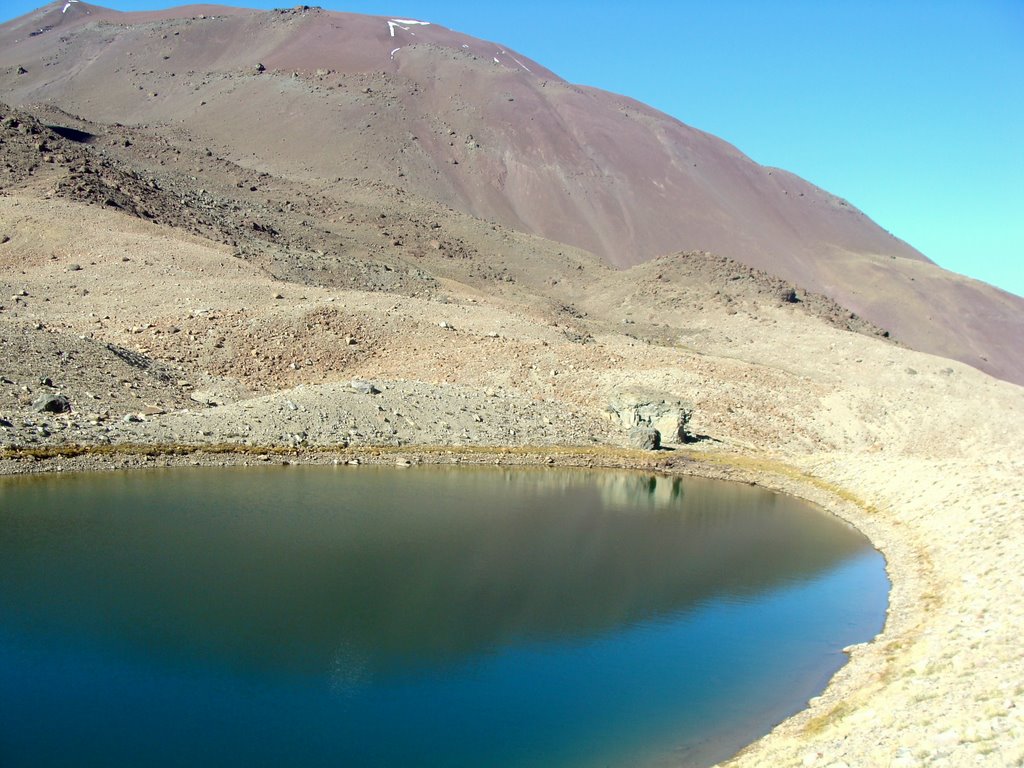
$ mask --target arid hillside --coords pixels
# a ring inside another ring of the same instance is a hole
[[[735,766],[1008,766],[1024,762],[1024,604],[1018,584],[1024,564],[1024,388],[978,369],[1021,382],[1022,300],[943,271],[842,203],[781,172],[760,168],[721,142],[617,97],[571,86],[514,53],[436,27],[301,9],[261,13],[198,6],[151,14],[119,14],[74,2],[51,6],[0,27],[0,216],[0,475],[201,463],[323,462],[344,473],[357,463],[472,462],[634,467],[653,473],[696,473],[751,482],[815,501],[859,527],[885,555],[892,587],[885,629],[872,643],[841,649],[851,660],[807,707],[728,763]],[[650,450],[651,426],[661,432],[661,450]]]
[[[583,251],[514,231],[379,185],[346,184],[343,197],[318,194],[306,183],[259,175],[193,148],[189,154],[141,130],[99,127],[61,114],[7,109],[0,114],[0,230],[0,295],[11,297],[0,310],[5,336],[6,408],[27,411],[52,381],[88,419],[71,419],[72,433],[38,433],[34,419],[11,442],[33,444],[106,440],[110,427],[132,435],[153,425],[124,419],[147,411],[196,410],[186,419],[218,420],[221,406],[304,387],[342,386],[354,379],[469,388],[461,395],[478,400],[480,391],[505,392],[505,399],[480,399],[484,405],[509,404],[477,422],[464,410],[454,433],[440,426],[429,399],[412,421],[365,433],[345,415],[332,414],[315,438],[320,443],[621,443],[621,426],[602,420],[605,407],[630,386],[603,380],[624,365],[646,367],[663,355],[695,355],[753,341],[757,324],[850,334],[899,352],[885,332],[821,295],[807,293],[766,273],[706,252],[685,252],[656,259],[622,272]],[[226,437],[224,431],[199,428],[161,436],[176,442]],[[696,402],[704,418],[727,407],[720,401]],[[201,189],[180,169],[205,167]],[[253,434],[254,442],[278,442],[287,431]],[[688,388],[669,387],[669,396],[689,401]],[[357,397],[352,408],[376,407],[376,400]],[[252,424],[227,431],[239,437]],[[565,407],[580,415],[566,421]],[[103,383],[111,375],[124,386]]]
[[[410,199],[579,249],[619,269],[677,252],[708,252],[762,270],[808,292],[826,295],[909,346],[966,362],[1002,378],[1024,382],[1024,300],[937,268],[913,248],[881,229],[851,205],[784,171],[759,166],[730,145],[626,98],[565,82],[542,66],[501,45],[464,36],[424,20],[358,16],[305,7],[267,13],[200,5],[147,13],[119,13],[83,3],[55,3],[0,27],[0,100],[33,109],[50,125],[75,129],[112,159],[163,177],[193,195],[233,175],[249,207],[289,208],[314,197],[323,211],[359,194],[371,206]],[[229,212],[212,208],[206,218],[218,227]],[[308,231],[305,245],[316,251],[319,232]],[[346,222],[334,222],[333,232],[344,239]],[[342,246],[343,258],[363,258]],[[301,187],[307,198],[290,195]]]

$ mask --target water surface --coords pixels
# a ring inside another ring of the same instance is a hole
[[[611,765],[705,765],[723,759],[805,705],[845,660],[840,648],[872,637],[882,627],[888,587],[881,558],[860,533],[800,501],[745,485],[614,472],[484,469],[276,467],[178,470],[0,480],[0,765],[9,766],[470,766],[577,768]]]

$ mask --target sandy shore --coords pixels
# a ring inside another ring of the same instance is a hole
[[[893,586],[885,629],[873,642],[849,649],[850,660],[808,707],[726,763],[732,766],[1013,766],[1024,762],[1024,668],[1019,639],[1024,628],[1021,594],[1022,556],[1016,544],[1021,538],[1024,464],[1004,459],[964,461],[820,454],[784,462],[732,453],[681,450],[653,453],[608,449],[530,448],[469,450],[456,448],[366,448],[355,450],[208,452],[145,455],[131,451],[102,455],[60,456],[43,460],[0,458],[0,474],[81,471],[161,466],[358,462],[368,464],[435,463],[577,466],[633,468],[752,482],[813,501],[865,532],[884,555]]]

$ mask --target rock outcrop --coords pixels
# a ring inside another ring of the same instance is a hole
[[[688,425],[693,412],[692,404],[669,394],[634,389],[622,392],[613,397],[605,411],[613,421],[617,421],[625,428],[631,431],[630,436],[633,443],[633,430],[640,427],[652,429],[659,434],[658,447],[662,438],[671,443],[682,443],[691,442],[696,438],[688,431]]]

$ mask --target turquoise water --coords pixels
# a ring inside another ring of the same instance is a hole
[[[276,467],[174,470],[0,480],[0,766],[505,766],[708,765],[733,753],[803,706],[845,661],[840,648],[870,638],[882,628],[888,590],[882,559],[859,533],[802,502],[747,485],[599,471],[410,468]]]

